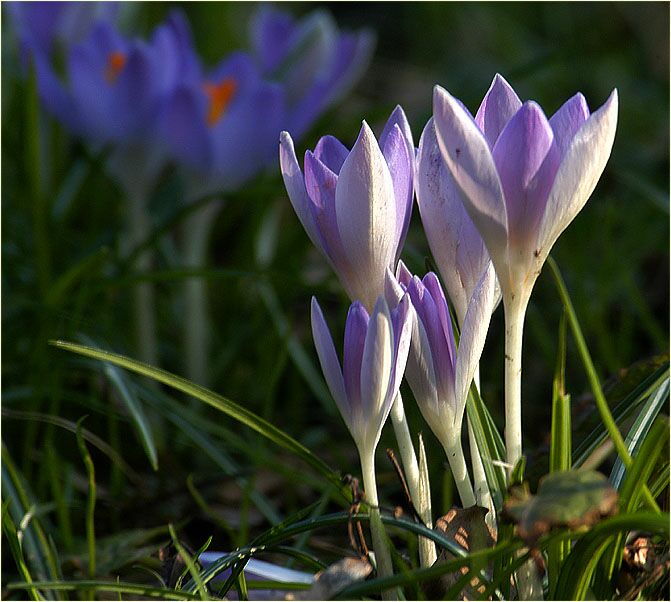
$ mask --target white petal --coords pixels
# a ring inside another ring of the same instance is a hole
[[[435,130],[442,154],[453,177],[464,194],[462,200],[467,211],[481,235],[497,268],[507,266],[507,222],[506,207],[501,184],[488,143],[472,117],[459,101],[437,85],[434,89],[434,99],[433,106]]]
[[[543,263],[557,239],[584,206],[594,189],[604,169],[611,152],[616,130],[618,110],[618,99],[617,90],[613,90],[605,104],[598,110],[592,114],[577,132],[566,151],[555,178],[546,206],[546,210],[541,222],[536,246],[538,266]]]
[[[455,396],[454,403],[457,412],[456,419],[460,419],[463,414],[468,393],[483,350],[490,322],[493,307],[496,301],[496,276],[491,262],[480,279],[470,299],[458,347],[455,374]]]
[[[352,430],[352,419],[350,407],[346,393],[342,371],[329,329],[327,325],[320,307],[315,297],[312,297],[311,308],[311,318],[313,337],[320,363],[329,389],[350,431]]]
[[[344,249],[355,271],[357,296],[370,311],[378,296],[384,291],[384,271],[386,267],[394,268],[392,264],[398,242],[396,238],[396,203],[392,179],[385,159],[369,126],[364,121],[358,139],[344,163],[340,172],[336,189],[336,218]]]

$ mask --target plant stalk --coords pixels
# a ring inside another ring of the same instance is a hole
[[[184,301],[185,315],[183,335],[186,359],[186,373],[189,380],[204,386],[208,386],[210,377],[209,354],[210,332],[208,324],[209,313],[206,281],[200,277],[190,277],[184,283]],[[220,203],[210,202],[188,216],[183,225],[183,261],[186,268],[195,269],[203,268],[206,263],[206,255],[212,227]]]
[[[378,577],[389,577],[393,575],[392,561],[387,543],[386,536],[380,515],[374,464],[374,450],[369,453],[360,453],[363,481],[366,500],[370,508],[370,526],[377,567]],[[393,590],[387,590],[382,594],[384,600],[398,600],[397,592]]]
[[[399,391],[391,410],[391,419],[399,449],[402,463],[413,503],[422,520],[428,527],[432,529],[432,516],[430,495],[422,495],[420,488],[420,476],[418,463],[404,410],[403,400]],[[427,538],[419,537],[419,547],[421,566],[429,566],[435,562],[437,555],[435,543]]]
[[[449,441],[444,442],[444,447],[453,476],[462,504],[464,508],[470,507],[476,505],[476,499],[467,469],[466,463],[460,436],[460,429],[455,429],[455,432],[449,437]]]

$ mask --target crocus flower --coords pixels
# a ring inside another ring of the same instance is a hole
[[[234,190],[264,167],[273,155],[278,134],[285,122],[284,92],[280,86],[263,80],[251,57],[241,52],[235,52],[227,57],[209,73],[199,73],[179,84],[165,102],[160,115],[161,138],[174,161],[187,167],[199,193]]]
[[[483,240],[463,206],[460,191],[442,158],[435,131],[432,117],[425,127],[420,139],[416,170],[416,195],[423,227],[433,256],[456,312],[459,324],[463,326],[469,302],[476,286],[492,261]],[[492,296],[492,312],[500,300],[500,291]]]
[[[115,2],[76,2],[43,1],[39,2],[11,2],[4,4],[10,16],[18,38],[24,49],[30,52],[50,53],[56,44],[66,45],[78,42],[88,34],[93,24],[99,21],[112,21],[118,13],[121,3]]]
[[[370,310],[378,296],[383,293],[385,268],[392,268],[398,259],[407,233],[412,208],[414,151],[411,133],[403,110],[397,106],[388,120],[378,142],[365,120],[351,152],[333,136],[322,136],[313,151],[306,151],[304,161],[305,175],[301,171],[295,153],[293,141],[288,132],[282,132],[280,139],[280,163],[285,184],[292,204],[310,239],[329,261],[351,299],[360,301]]]
[[[365,307],[357,300],[351,305],[346,320],[342,369],[328,327],[316,298],[312,298],[311,317],[314,342],[328,387],[351,434],[362,456],[372,455],[377,445],[381,432],[399,388],[407,360],[412,328],[413,314],[408,295],[402,296],[391,312],[383,296],[378,299],[370,316]]]
[[[553,244],[584,205],[595,187],[610,154],[615,134],[618,105],[617,91],[613,91],[606,103],[591,115],[585,99],[580,92],[571,98],[548,120],[540,106],[531,100],[523,103],[502,76],[496,75],[474,119],[461,103],[442,88],[436,87],[434,93],[434,116],[437,138],[447,167],[462,192],[464,205],[485,242],[494,263],[504,297],[509,296],[527,297]]]
[[[458,347],[456,346],[447,302],[437,277],[432,271],[422,279],[412,275],[400,260],[395,278],[389,269],[386,274],[386,297],[392,303],[408,294],[415,309],[417,319],[414,324],[411,347],[406,372],[406,376],[422,414],[432,430],[443,446],[453,471],[464,506],[475,504],[475,500],[468,476],[461,446],[461,428],[468,392],[483,349],[490,320],[495,278],[492,264],[486,267],[469,300]]]
[[[322,10],[314,11],[299,19],[265,4],[258,10],[251,23],[250,34],[255,56],[265,78],[278,82],[285,89],[287,97],[287,115],[282,127],[299,139],[322,112],[342,98],[360,78],[370,62],[374,46],[374,37],[370,31],[340,32],[330,14]]]
[[[171,14],[164,24],[158,26],[149,42],[124,38],[110,23],[100,21],[84,41],[71,47],[66,58],[66,81],[61,81],[54,72],[47,56],[35,55],[40,96],[47,109],[75,133],[98,145],[147,141],[147,136],[153,133],[157,111],[165,97],[175,88],[179,81],[190,76],[197,69],[188,26],[181,14],[176,12]]]

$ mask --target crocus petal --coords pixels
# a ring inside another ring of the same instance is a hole
[[[500,74],[496,74],[475,116],[475,121],[484,135],[490,147],[493,148],[499,136],[508,122],[523,104],[511,86]]]
[[[326,135],[319,139],[314,151],[314,155],[327,167],[335,174],[339,174],[343,164],[350,151],[334,136]]]
[[[343,246],[351,264],[357,266],[356,298],[361,299],[367,307],[371,307],[384,286],[384,267],[392,267],[396,246],[396,206],[392,179],[385,159],[369,126],[364,122],[357,141],[343,165],[339,175],[336,191],[336,217]]]
[[[361,376],[362,420],[366,423],[366,439],[368,444],[374,448],[379,438],[381,430],[391,408],[391,401],[386,408],[385,403],[390,382],[393,358],[393,337],[390,313],[384,298],[379,297],[371,314],[362,357]]]
[[[279,11],[268,5],[262,5],[255,14],[250,24],[250,36],[253,47],[262,68],[266,72],[270,72],[277,68],[286,57],[293,39],[296,27],[292,15]]]
[[[399,260],[397,265],[396,276],[399,283],[406,288],[407,288],[413,278],[411,273],[403,261]]]
[[[495,264],[505,265],[507,258],[507,221],[505,200],[496,167],[487,141],[472,117],[459,101],[437,85],[434,89],[433,105],[436,134],[443,157],[451,173],[464,195],[463,200],[465,208],[481,235]]]
[[[541,108],[535,102],[526,102],[508,123],[496,142],[492,154],[497,167],[506,202],[509,242],[512,247],[528,249],[535,242],[539,225],[545,209],[545,205],[559,164],[560,156],[558,148],[554,143],[553,132]]]
[[[311,201],[306,190],[304,178],[296,157],[293,140],[287,131],[283,131],[280,135],[280,163],[283,180],[293,207],[312,243],[325,254],[325,250],[310,208]]]
[[[431,250],[457,314],[458,321],[461,325],[466,312],[468,301],[485,265],[490,261],[488,252],[481,237],[464,208],[460,191],[443,160],[435,133],[433,119],[430,119],[421,136],[417,160],[416,188],[417,200],[423,225]]]
[[[415,155],[415,150],[412,133],[406,114],[400,105],[397,105],[388,119],[379,138],[380,146],[383,150],[385,148],[387,139],[396,126],[400,129],[406,144],[408,151],[408,155],[413,159]]]
[[[348,403],[344,380],[332,338],[320,307],[315,297],[312,297],[311,306],[311,319],[313,338],[322,369],[329,389],[347,425],[351,430],[352,420],[351,409]]]
[[[407,141],[398,125],[394,125],[383,143],[381,138],[380,142],[383,154],[387,162],[392,179],[395,193],[397,211],[396,224],[396,239],[398,243],[395,256],[398,260],[406,237],[412,211],[414,164],[414,149],[411,156],[408,151]]]
[[[541,265],[559,236],[584,206],[594,189],[604,169],[611,152],[616,130],[618,110],[618,92],[614,89],[605,104],[590,116],[575,135],[566,151],[558,170],[548,199],[544,216],[540,225],[536,248],[538,252],[537,260]]]
[[[349,309],[345,326],[343,360],[343,374],[347,395],[352,409],[361,407],[361,372],[364,347],[369,320],[369,315],[361,303],[355,301]]]
[[[586,100],[581,93],[578,93],[563,104],[557,112],[550,118],[549,122],[554,134],[556,143],[563,158],[572,140],[576,133],[588,118],[590,114]]]
[[[408,357],[415,317],[415,313],[408,294],[406,293],[398,304],[391,313],[394,341],[394,349],[393,353],[394,361],[391,378],[388,391],[389,404],[393,403],[398,391],[405,369]]]
[[[481,277],[470,299],[461,334],[457,355],[455,374],[455,403],[457,407],[457,417],[462,416],[470,386],[482,354],[490,322],[496,291],[496,278],[493,266],[490,262]]]
[[[405,293],[405,289],[398,281],[389,268],[385,268],[385,298],[388,304],[391,308],[399,304]]]

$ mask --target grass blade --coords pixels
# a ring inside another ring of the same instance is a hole
[[[163,600],[200,600],[199,596],[182,591],[177,591],[172,589],[147,586],[117,581],[79,580],[81,581],[42,581],[30,583],[8,583],[7,590],[19,590],[33,588],[37,588],[45,590],[64,591],[91,592],[105,592],[129,594],[135,597],[143,596]]]
[[[296,454],[326,478],[340,487],[340,478],[332,469],[303,445],[281,430],[252,412],[230,400],[194,383],[165,371],[126,357],[122,355],[96,349],[87,346],[61,341],[51,341],[56,347],[85,356],[114,364],[141,375],[146,376],[198,399],[215,408],[259,433],[278,445]]]
[[[76,437],[79,450],[86,469],[88,481],[88,490],[86,510],[86,534],[88,554],[88,573],[90,578],[95,577],[96,571],[95,519],[96,491],[95,470],[93,462],[87,448],[81,432],[81,423],[85,417],[78,421],[77,426]]]

